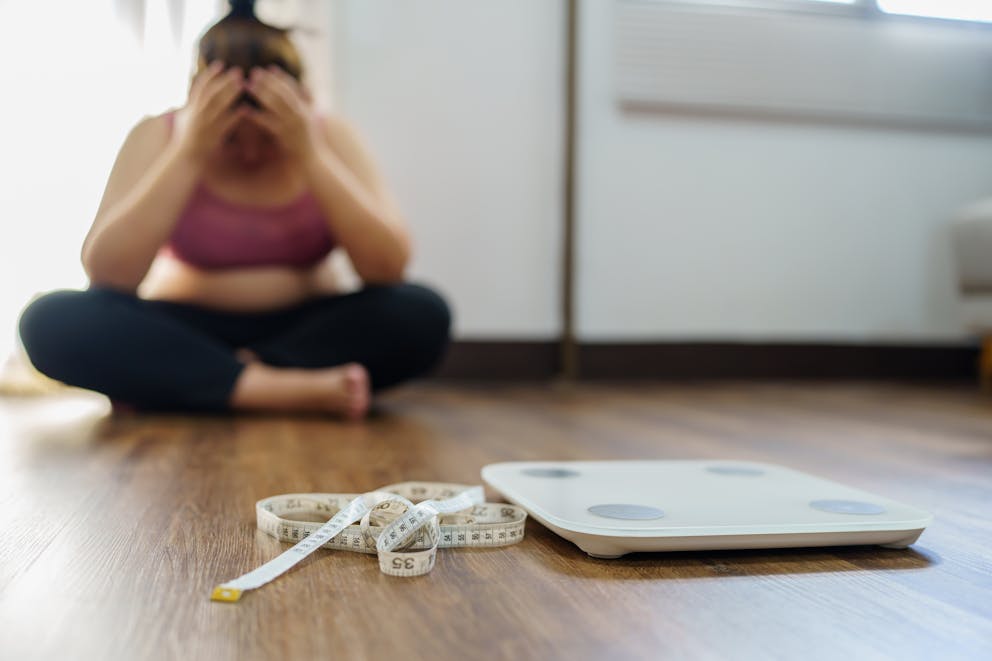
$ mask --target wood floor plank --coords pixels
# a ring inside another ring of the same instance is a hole
[[[450,383],[416,386],[385,397],[376,416],[364,424],[346,424],[317,418],[255,417],[110,416],[99,397],[0,401],[0,502],[6,517],[0,545],[0,649],[4,658],[193,659],[346,658],[350,659],[557,658],[983,659],[992,655],[992,400],[954,384],[772,383],[517,385],[482,386]],[[434,572],[411,580],[381,574],[373,555],[319,551],[283,578],[231,606],[208,601],[210,587],[266,562],[286,547],[254,529],[254,501],[276,493],[317,491],[358,492],[411,479],[478,483],[480,467],[499,460],[733,458],[780,463],[913,503],[935,512],[936,520],[912,549],[843,548],[631,555],[617,560],[596,560],[530,520],[524,542],[504,549],[442,549]]]

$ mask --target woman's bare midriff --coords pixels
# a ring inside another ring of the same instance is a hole
[[[261,312],[290,307],[315,296],[337,293],[337,286],[328,261],[307,269],[296,269],[284,267],[258,267],[217,271],[200,270],[172,257],[161,255],[155,260],[149,273],[139,289],[141,298],[187,303],[215,309],[237,312]]]

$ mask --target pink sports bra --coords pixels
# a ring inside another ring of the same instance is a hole
[[[308,191],[289,203],[276,206],[256,207],[230,202],[213,193],[200,181],[181,213],[171,236],[161,251],[196,267],[207,270],[260,266],[280,266],[303,267],[312,266],[328,255],[335,245],[324,216],[314,196]],[[174,119],[174,111],[167,114],[170,130]]]

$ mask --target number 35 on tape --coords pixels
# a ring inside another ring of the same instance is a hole
[[[523,538],[526,512],[517,506],[485,503],[482,486],[407,481],[364,494],[286,494],[263,499],[256,504],[257,525],[259,529],[283,542],[297,542],[280,555],[249,573],[215,587],[210,598],[217,601],[237,602],[244,591],[256,589],[280,576],[320,547],[378,555],[380,571],[392,576],[416,576],[428,573],[433,568],[438,547],[502,546],[517,543]],[[323,524],[297,520],[317,517],[329,519]]]

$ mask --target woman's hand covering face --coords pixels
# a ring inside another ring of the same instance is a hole
[[[197,161],[203,161],[209,156],[240,118],[247,116],[250,109],[243,106],[232,106],[235,100],[245,89],[244,75],[241,69],[233,67],[225,71],[222,62],[214,61],[196,76],[191,86],[187,102],[177,115],[176,129],[173,136],[181,151]]]
[[[304,160],[310,157],[319,144],[320,130],[313,112],[312,97],[303,85],[275,64],[265,69],[257,67],[252,69],[246,87],[261,107],[248,109],[245,116],[275,136],[282,148],[294,158]]]

